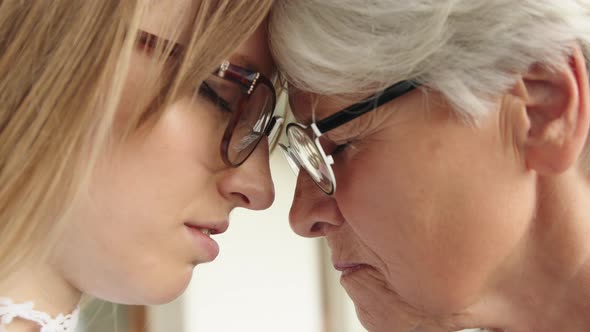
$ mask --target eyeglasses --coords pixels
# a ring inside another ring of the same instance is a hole
[[[320,137],[327,132],[351,121],[415,89],[418,84],[412,81],[402,81],[391,86],[361,102],[352,105],[328,117],[317,122],[313,122],[308,126],[297,123],[290,123],[286,129],[289,146],[279,144],[289,164],[297,175],[302,167],[323,192],[329,195],[334,194],[336,189],[336,181],[332,167],[334,160],[332,156],[326,154],[320,142]]]
[[[219,113],[217,118],[225,129],[221,139],[220,150],[223,162],[230,167],[237,167],[244,163],[265,136],[268,137],[269,149],[277,136],[278,130],[283,121],[281,117],[273,116],[276,104],[276,93],[273,83],[266,77],[259,72],[254,71],[232,64],[228,61],[224,61],[198,89],[198,95],[214,106]],[[159,37],[144,31],[139,31],[137,40],[139,47],[149,51],[154,51]],[[173,47],[168,47],[170,41],[162,39],[162,49],[170,49],[169,56],[174,57],[181,53],[184,47],[176,42]]]

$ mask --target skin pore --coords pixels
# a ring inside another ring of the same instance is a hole
[[[497,99],[493,110],[475,126],[459,119],[440,93],[414,91],[326,134],[324,146],[328,154],[335,150],[333,167],[338,184],[335,196],[325,196],[305,174],[299,176],[290,216],[291,227],[300,235],[309,237],[324,236],[331,247],[333,264],[364,264],[362,268],[342,276],[341,283],[355,304],[360,320],[368,330],[377,332],[406,331],[452,331],[467,328],[489,328],[507,332],[534,331],[588,331],[590,324],[587,314],[590,292],[590,240],[590,212],[587,208],[590,195],[590,178],[579,158],[587,138],[589,118],[587,74],[581,50],[575,46],[568,62],[555,71],[536,65],[522,75],[512,91]],[[352,99],[339,96],[320,96],[294,89],[291,96],[291,105],[296,119],[309,124],[313,110],[318,121],[350,105]]]
[[[267,143],[264,139],[245,163],[237,168],[229,168],[222,161],[219,149],[224,127],[220,126],[221,110],[202,96],[181,99],[171,105],[149,129],[141,128],[121,144],[111,147],[100,159],[91,179],[88,191],[76,199],[69,223],[49,263],[25,262],[0,285],[0,296],[12,298],[15,302],[34,301],[36,309],[52,315],[72,312],[80,300],[82,293],[117,303],[132,304],[155,304],[168,302],[180,295],[188,285],[196,265],[212,261],[216,255],[197,243],[184,223],[191,222],[210,225],[222,232],[227,228],[231,210],[237,207],[257,210],[269,207],[274,199],[274,190],[270,174]],[[272,78],[275,69],[266,44],[266,30],[263,24],[228,60],[233,63]],[[148,54],[134,50],[116,121],[126,121],[125,115],[143,91],[142,83],[149,79],[147,71],[151,62]],[[178,14],[173,23],[167,19],[174,13],[187,13],[187,2],[183,0],[175,3],[179,7],[171,6],[170,2],[155,2],[139,28],[154,34],[161,33],[163,22],[182,24],[185,16]],[[11,331],[34,331],[39,328],[33,323],[17,320],[8,327]],[[185,43],[188,34],[180,33],[179,43]]]

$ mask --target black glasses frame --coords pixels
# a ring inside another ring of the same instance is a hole
[[[323,191],[328,195],[334,195],[336,188],[336,180],[332,168],[334,162],[331,155],[326,154],[320,142],[320,137],[327,132],[347,123],[389,102],[410,92],[420,85],[416,82],[411,80],[405,80],[392,85],[362,101],[349,106],[321,120],[312,123],[308,126],[298,123],[290,123],[287,127],[287,137],[289,141],[289,147],[281,145],[285,156],[293,169],[297,174],[299,169],[303,168],[319,187]],[[303,132],[315,146],[320,155],[313,156],[315,165],[319,160],[323,161],[325,167],[327,168],[328,174],[324,174],[330,182],[331,186],[328,188],[324,188],[305,166],[300,160],[304,157],[298,154],[297,149],[292,148],[293,143],[290,139],[289,130],[299,130],[299,133]]]
[[[403,95],[415,89],[419,85],[412,81],[402,81],[388,87],[381,92],[373,95],[363,101],[352,105],[330,116],[314,123],[320,136],[329,131],[347,123]]]

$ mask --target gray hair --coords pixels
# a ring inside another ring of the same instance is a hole
[[[488,112],[492,96],[498,96],[514,85],[517,75],[536,63],[549,65],[562,64],[575,42],[580,43],[587,55],[590,45],[590,0],[308,0],[280,0],[275,2],[270,19],[270,44],[274,55],[287,80],[297,88],[322,94],[370,93],[401,80],[411,79],[442,93],[460,114],[474,120]]]

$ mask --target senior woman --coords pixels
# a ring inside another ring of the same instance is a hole
[[[272,50],[288,81],[292,111],[299,123],[288,126],[289,147],[283,147],[292,165],[301,170],[290,215],[291,227],[301,236],[327,238],[335,269],[342,271],[341,283],[355,303],[360,320],[369,331],[447,331],[481,327],[497,331],[590,331],[590,161],[586,155],[590,116],[590,99],[586,51],[590,42],[590,6],[588,0],[441,0],[419,1],[379,0],[283,0],[276,3],[269,26]]]

